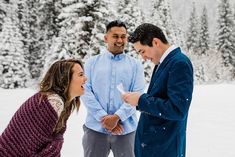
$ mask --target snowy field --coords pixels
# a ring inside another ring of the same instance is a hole
[[[235,88],[235,84],[221,84],[219,85],[207,85],[195,86],[194,92],[193,101],[190,108],[189,114],[187,136],[187,157],[235,157],[235,152],[234,148],[235,144],[235,93],[234,95]],[[82,104],[79,113],[73,113],[68,122],[68,126],[67,130],[65,134],[65,140],[62,151],[62,157],[83,157],[82,140],[83,131],[82,130],[82,126],[85,120],[86,110]],[[14,113],[25,100],[30,96],[34,94],[35,90],[31,89],[26,89],[6,90],[0,89],[0,135],[4,129],[7,125]]]

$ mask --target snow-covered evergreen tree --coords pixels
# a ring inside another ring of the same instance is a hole
[[[155,19],[161,20],[159,19],[160,17],[160,15],[155,13],[158,13],[155,11],[158,11],[161,6],[164,2],[166,0],[156,0],[158,1],[154,0],[150,0],[152,1],[150,2],[152,5],[153,6],[151,12],[150,16],[151,18],[155,16],[159,17]],[[154,22],[152,20],[148,22]],[[159,25],[157,22],[157,27]],[[158,22],[160,22],[159,20]]]
[[[62,6],[62,4],[61,0],[41,0],[39,1],[39,5],[38,12],[39,12],[38,16],[39,28],[41,32],[40,35],[40,41],[42,41],[44,46],[43,47],[41,51],[42,51],[48,55],[53,55],[46,52],[50,51],[49,50],[52,44],[52,41],[54,37],[58,37],[59,31],[60,30],[58,16],[60,14]]]
[[[186,44],[185,39],[186,41],[185,37],[185,33],[182,26],[182,23],[176,22],[176,29],[175,29],[177,37],[176,36],[177,40],[176,42],[175,40],[175,44],[180,47],[183,51],[186,51],[187,50],[186,46],[187,48]]]
[[[193,3],[192,10],[192,12],[191,12],[188,24],[188,29],[186,33],[186,42],[187,50],[190,51],[194,51],[192,52],[197,53],[198,49],[198,36],[199,32],[198,19],[195,6],[195,3]]]
[[[104,36],[106,29],[106,25],[115,18],[115,11],[111,8],[109,7],[112,7],[109,1],[105,0],[94,0],[94,9],[91,14],[94,20],[94,27],[92,30],[92,34],[91,38],[90,47],[91,47],[93,52],[92,53],[87,55],[86,58],[90,57],[90,55],[95,55],[99,53],[101,48],[102,49],[105,45],[104,40]]]
[[[231,9],[231,4],[230,6],[229,0],[220,0],[220,2],[218,6],[218,28],[217,39],[218,39],[216,44],[217,46],[217,50],[222,53],[223,61],[224,65],[226,66],[233,65],[235,68],[235,45],[234,20]]]
[[[233,9],[233,16],[235,22],[235,4],[234,2]]]
[[[151,3],[153,7],[151,8],[150,15],[146,20],[146,22],[155,24],[157,26],[161,28],[163,24],[163,23],[160,17],[161,15],[160,16],[160,11],[159,7],[160,7],[164,0],[158,0],[160,1],[152,0],[151,0],[150,4]]]
[[[199,55],[202,54],[206,54],[206,51],[210,50],[209,49],[209,42],[210,42],[208,26],[208,19],[207,10],[205,6],[204,5],[200,21],[199,39],[199,49],[200,49],[198,53]]]
[[[0,1],[0,33],[2,30],[2,26],[4,22],[4,18],[6,15],[5,9],[6,7],[5,8],[6,2],[4,1]]]
[[[39,77],[44,64],[44,58],[45,54],[44,49],[44,42],[42,37],[44,32],[40,30],[38,16],[39,18],[39,9],[38,11],[39,6],[39,2],[34,0],[20,0],[16,3],[18,3],[18,17],[20,22],[19,23],[20,32],[24,38],[23,39],[25,56],[28,62],[29,66],[29,70],[32,78],[34,79],[38,79]]]
[[[142,16],[140,8],[138,6],[138,1],[136,0],[122,0],[120,1],[119,1],[117,9],[118,16],[117,18],[125,23],[128,29],[128,32],[133,32],[137,26],[139,26],[142,22]]]
[[[99,49],[104,45],[103,38],[105,31],[105,26],[108,22],[109,18],[109,12],[108,7],[106,1],[102,0],[63,0],[63,6],[61,14],[59,16],[61,28],[58,39],[54,40],[61,43],[56,43],[58,49],[53,53],[60,53],[64,48],[70,56],[83,60],[86,55],[89,56],[99,53]]]
[[[0,61],[1,65],[0,72],[1,77],[0,78],[0,87],[3,88],[19,88],[26,87],[26,83],[29,79],[29,75],[28,66],[25,60],[24,56],[24,52],[22,40],[22,37],[17,26],[18,22],[19,22],[16,13],[15,15],[16,10],[16,6],[15,3],[9,3],[5,5],[6,9],[6,16],[4,20],[5,21],[2,28],[3,30],[0,34]]]
[[[223,64],[223,60],[220,53],[216,50],[213,50],[211,49],[207,51],[207,55],[198,55],[194,53],[193,53],[189,55],[192,61],[194,69],[194,73],[195,79],[196,84],[209,84],[223,82],[228,82],[232,80],[232,66],[226,67]]]
[[[77,20],[79,9],[83,6],[78,4],[77,0],[70,0],[72,1],[66,0],[62,0],[62,6],[61,11],[58,16],[57,18],[59,22],[58,24],[60,28],[58,35],[53,37],[51,46],[49,50],[47,51],[46,56],[44,68],[43,72],[44,71],[46,71],[51,64],[55,61],[62,59],[69,58],[76,55],[76,49],[79,47],[75,46],[76,42],[80,42],[78,38],[76,38],[77,36],[77,32],[79,32],[79,30],[78,25],[76,28],[75,25],[76,23],[78,19]],[[78,57],[76,58],[80,58],[82,57]]]
[[[162,24],[158,27],[161,27],[163,31],[167,37],[168,41],[173,44],[174,43],[175,43],[179,40],[181,39],[177,38],[176,29],[177,28],[176,25],[175,25],[171,15],[171,10],[168,0],[163,0],[162,3],[160,3],[158,11],[160,17],[161,23]]]

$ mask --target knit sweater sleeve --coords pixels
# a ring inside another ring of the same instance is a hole
[[[45,148],[36,154],[33,154],[29,157],[60,157],[61,155],[60,156],[60,151],[62,147],[63,143],[63,138],[62,135],[60,135],[62,138],[58,138],[47,144]]]
[[[0,156],[7,156],[5,149],[3,148],[1,144],[0,145]]]
[[[46,96],[42,97],[40,93],[37,93],[26,101],[17,111],[12,118],[9,124],[0,137],[0,146],[4,151],[4,157],[21,156],[37,156],[37,154],[43,154],[51,151],[51,154],[56,157],[59,155],[52,154],[55,152],[59,152],[55,154],[59,154],[62,146],[63,140],[63,134],[61,134],[59,139],[53,134],[53,130],[57,122],[58,118],[57,114],[49,102]],[[52,155],[44,155],[40,155],[47,157]],[[2,156],[1,151],[0,152],[0,156]]]

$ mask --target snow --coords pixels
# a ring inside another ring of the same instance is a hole
[[[235,84],[218,84],[216,85],[196,85],[194,90],[193,99],[189,113],[187,135],[187,157],[196,157],[200,156],[207,157],[234,157],[235,155],[234,147],[235,143],[235,138],[234,134],[235,130],[235,99],[234,94],[235,88]],[[80,110],[80,111],[72,114],[68,122],[68,127],[65,136],[65,141],[62,150],[62,157],[72,157],[83,156],[82,141],[83,132],[82,127],[86,114],[86,110],[82,104]],[[7,125],[14,113],[26,99],[36,92],[34,89],[12,89],[10,90],[0,89],[0,132],[1,134]]]

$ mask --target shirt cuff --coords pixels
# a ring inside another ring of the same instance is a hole
[[[125,121],[126,120],[133,115],[134,112],[136,112],[135,109],[134,107],[133,109],[128,111],[128,114],[127,111],[123,110],[119,110],[114,113],[117,115],[118,115],[121,121]],[[128,105],[130,104],[126,104],[124,105]]]
[[[107,114],[104,110],[100,110],[98,111],[97,111],[95,115],[95,119],[100,122],[102,117],[106,116]]]

